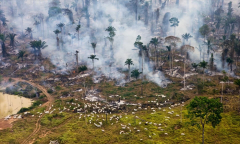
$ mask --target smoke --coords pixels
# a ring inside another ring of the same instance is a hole
[[[62,12],[49,18],[49,2],[53,0],[24,0],[20,6],[18,0],[15,1],[4,2],[2,6],[9,20],[9,27],[13,27],[17,30],[13,32],[20,34],[28,27],[32,27],[34,31],[33,36],[34,39],[40,39],[47,42],[48,47],[42,50],[43,57],[48,57],[55,66],[59,69],[66,71],[73,69],[76,64],[75,50],[79,50],[79,64],[86,64],[89,69],[93,67],[92,59],[87,58],[94,53],[91,43],[96,41],[96,56],[100,60],[94,60],[96,75],[99,76],[103,74],[112,79],[117,79],[121,83],[125,83],[124,79],[125,75],[119,72],[118,69],[128,69],[124,64],[127,59],[132,59],[134,64],[131,69],[141,69],[141,63],[139,63],[139,51],[134,49],[134,43],[139,34],[142,38],[141,40],[145,46],[150,42],[151,38],[158,36],[151,33],[150,26],[145,26],[143,21],[140,20],[136,22],[134,12],[130,11],[129,0],[114,1],[114,2],[100,0],[96,3],[91,3],[88,8],[79,9],[77,14],[73,9],[69,8],[72,11],[73,15],[74,23],[72,23],[71,15],[63,11],[68,6],[64,5],[66,1],[61,0],[61,6]],[[209,0],[190,0],[188,5],[188,0],[181,0],[179,6],[171,4],[166,5],[164,9],[160,9],[160,18],[159,24],[161,24],[165,13],[170,12],[171,17],[175,17],[179,19],[180,22],[178,27],[176,27],[176,36],[181,38],[181,35],[185,33],[189,33],[194,37],[190,39],[190,44],[195,47],[203,44],[194,38],[197,37],[199,28],[203,23],[202,18],[199,17],[199,12],[202,11],[208,12],[209,8],[207,4]],[[108,32],[104,30],[110,25],[117,29],[115,38],[114,36],[113,49],[114,53],[113,60],[114,64],[109,68],[109,60],[111,56],[110,47],[111,43],[105,38],[108,37]],[[56,35],[52,32],[57,29],[62,30],[56,26],[60,23],[64,23],[63,31],[58,36],[64,43],[60,42],[60,50],[57,49],[57,42]],[[161,86],[162,86],[161,81],[165,79],[163,73],[156,73],[149,76],[155,78],[149,79]],[[144,75],[153,72],[152,67],[153,67],[150,63],[144,62]],[[12,5],[18,6],[13,18],[10,14],[8,9]],[[195,61],[200,59],[198,50],[197,50],[189,55]],[[149,13],[153,13],[161,5],[157,2],[150,7]],[[138,6],[140,16],[143,14],[145,2]],[[75,29],[79,23],[81,24],[79,41],[78,38],[78,34]],[[170,27],[167,35],[173,35],[174,28]],[[78,7],[82,7],[82,2],[78,0]],[[43,21],[40,20],[39,14],[43,15]],[[154,26],[158,32],[159,30],[159,25]],[[41,23],[38,25],[32,25],[37,21]],[[88,21],[91,24],[89,29],[87,25]],[[69,1],[69,6],[70,8],[72,1]],[[23,17],[18,16],[23,13]],[[88,19],[88,14],[90,15],[89,20]],[[181,43],[177,46],[180,47]]]

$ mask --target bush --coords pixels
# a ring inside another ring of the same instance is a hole
[[[42,95],[38,98],[41,99],[42,99],[46,97],[46,95]]]
[[[21,113],[25,112],[29,110],[29,108],[21,108],[18,113],[18,114]]]
[[[36,101],[32,104],[33,105],[28,108],[21,108],[18,113],[18,114],[21,113],[31,110],[37,107],[44,102],[37,100],[39,101]]]
[[[82,67],[81,65],[78,69],[79,72],[83,72],[87,70],[88,69],[84,64]]]
[[[61,90],[61,87],[60,86],[56,86],[55,90],[56,89],[57,90]]]
[[[52,89],[48,89],[47,91],[50,95],[51,93],[52,95],[53,91]]]

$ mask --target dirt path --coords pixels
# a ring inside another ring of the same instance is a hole
[[[49,101],[45,103],[40,107],[42,107],[46,106],[48,110],[53,103],[54,102],[54,98],[49,94],[45,88],[41,86],[30,81],[28,81],[18,78],[11,78],[14,80],[14,84],[18,83],[19,82],[25,82],[33,86],[34,87],[35,87],[42,91],[43,94],[46,95],[46,96],[48,100]],[[40,122],[41,119],[44,115],[44,113],[38,118],[35,129],[34,130],[21,144],[27,144],[30,140],[31,142],[31,137],[38,133],[41,127]],[[10,78],[3,78],[7,80]]]

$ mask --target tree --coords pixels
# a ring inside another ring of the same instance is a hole
[[[188,50],[189,51],[194,51],[194,47],[189,45],[183,45],[181,48],[182,51],[186,51],[186,55],[184,59],[184,76],[183,74],[184,82],[184,90],[186,90],[185,85],[186,80],[185,73],[185,67],[187,55]]]
[[[80,66],[78,69],[79,72],[83,72],[83,74],[85,70],[86,71],[88,69],[87,66],[83,65],[84,66]]]
[[[187,107],[188,111],[188,117],[189,117],[191,121],[191,125],[197,125],[199,128],[201,124],[202,130],[202,143],[204,144],[204,132],[205,124],[211,123],[212,127],[214,128],[221,122],[222,116],[221,118],[221,114],[223,111],[223,104],[218,101],[220,100],[216,99],[209,99],[206,97],[195,97],[190,103]]]
[[[23,59],[25,52],[26,51],[21,51],[23,50],[19,51],[18,55],[18,59],[21,58],[23,63]]]
[[[97,43],[91,43],[92,47],[94,51],[94,55],[95,55],[95,51]]]
[[[155,70],[157,66],[158,68],[158,63],[157,62],[158,60],[157,47],[159,43],[158,38],[154,37],[156,38],[153,38],[151,39],[150,44],[152,44],[154,46],[155,50]]]
[[[77,25],[76,30],[76,31],[78,34],[78,45],[79,43],[79,36],[81,25]]]
[[[113,60],[113,55],[114,55],[113,51],[113,47],[114,37],[116,35],[115,31],[117,30],[113,27],[111,26],[109,26],[105,31],[109,32],[109,36],[107,37],[111,44],[110,49],[111,53],[111,57]]]
[[[240,95],[240,79],[238,79],[234,81],[234,84],[238,86],[239,92]]]
[[[37,50],[36,45],[37,47],[37,41],[35,40],[33,41],[32,41],[29,43],[32,48],[33,48],[35,59],[36,61],[37,54]]]
[[[198,66],[198,64],[194,63],[191,64],[192,66],[195,70],[195,72]]]
[[[203,61],[199,63],[199,65],[203,70],[203,83],[204,81],[204,71],[207,67],[208,63],[203,60]]]
[[[169,67],[171,73],[171,44],[170,46],[166,46],[168,53]]]
[[[214,71],[214,60],[213,53],[212,53],[209,61],[210,63],[209,62],[209,67],[211,71]]]
[[[62,32],[57,29],[54,31],[53,31],[56,35],[57,45],[57,49],[59,49],[59,41],[58,34]]]
[[[213,50],[212,45],[213,47],[214,43],[213,45],[209,39],[206,43],[204,40],[204,45],[208,46],[207,47],[207,51],[208,57],[209,59],[210,50],[214,51]]]
[[[207,35],[209,34],[210,30],[207,24],[204,24],[203,26],[199,28],[200,35],[201,34],[204,38],[204,42],[205,40]]]
[[[130,82],[130,66],[133,65],[134,65],[132,59],[128,59],[125,61],[125,65],[128,65],[128,72],[129,70],[128,78]]]
[[[226,60],[226,61],[228,64],[228,66],[230,66],[230,69],[232,73],[232,67],[234,60],[233,62],[233,58],[232,60],[229,56]]]
[[[169,26],[174,27],[174,37],[175,35],[175,30],[179,23],[178,19],[175,17],[171,18],[169,21],[172,25]]]
[[[25,28],[26,33],[30,36],[30,39],[34,38],[32,36],[32,28],[28,27],[27,28],[26,30]]]
[[[4,34],[0,34],[0,37],[2,49],[2,53],[3,57],[6,57],[7,55],[5,43],[8,38],[9,37]]]
[[[93,66],[93,70],[94,68],[94,60],[99,60],[99,58],[96,58],[96,55],[90,55],[90,57],[87,57],[92,60]]]
[[[141,64],[141,58],[142,60],[142,73],[143,71],[143,43],[141,41],[141,37],[142,36],[138,35],[134,44],[135,47],[139,49],[139,69]]]
[[[10,46],[14,48],[15,44],[15,38],[16,34],[12,33],[11,32],[8,36],[10,39]]]
[[[30,42],[30,46],[34,49],[35,57],[36,60],[36,55],[40,56],[39,57],[40,60],[41,58],[41,49],[43,49],[49,46],[45,44],[47,43],[46,42],[41,40],[35,40]]]
[[[62,49],[63,47],[63,34],[65,34],[65,31],[63,31],[63,27],[66,25],[64,23],[60,23],[56,25],[58,26],[56,27],[59,27],[61,31],[61,39]]]
[[[140,75],[141,74],[143,73],[138,71],[140,70],[136,69],[131,72],[131,77],[133,77],[137,80]]]
[[[183,33],[182,38],[188,42],[189,39],[193,37],[188,33],[185,34],[184,35]]]

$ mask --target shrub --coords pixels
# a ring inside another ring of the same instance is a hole
[[[56,90],[61,90],[61,87],[60,86],[56,86]]]
[[[53,91],[52,89],[48,89],[47,91],[50,95],[51,93],[52,95]]]

